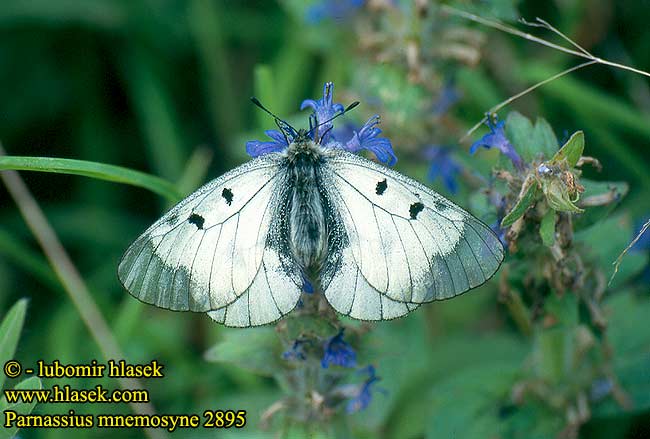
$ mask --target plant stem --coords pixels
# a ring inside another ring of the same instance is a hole
[[[125,358],[107,323],[90,293],[85,283],[42,211],[19,175],[16,171],[1,171],[0,176],[17,205],[25,221],[37,240],[62,285],[70,298],[106,360]],[[143,415],[151,415],[155,413],[153,406],[149,403],[130,403],[135,413]],[[121,378],[118,380],[122,389],[145,389],[137,379]],[[163,430],[143,429],[149,438],[155,439],[167,437]],[[0,144],[0,156],[4,155],[5,151]]]

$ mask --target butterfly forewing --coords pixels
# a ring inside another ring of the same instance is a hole
[[[283,249],[278,243],[277,220],[287,193],[286,170],[280,166],[278,156],[268,155],[259,158],[237,168],[204,186],[178,204],[140,236],[127,250],[118,268],[118,276],[128,291],[143,302],[173,310],[216,311],[210,315],[230,326],[249,326],[267,323],[276,320],[296,306],[300,292],[301,272],[299,267],[287,263],[286,256],[277,253]],[[223,313],[224,319],[217,318]]]
[[[360,319],[377,320],[403,315],[421,303],[453,297],[481,284],[491,277],[498,268],[503,258],[503,248],[494,233],[484,224],[448,200],[417,182],[394,171],[344,151],[337,151],[326,163],[323,173],[328,191],[346,237],[337,257],[329,256],[323,269],[324,292],[331,304],[340,312]]]

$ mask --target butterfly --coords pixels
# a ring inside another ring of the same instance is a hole
[[[379,137],[378,117],[371,118],[346,144],[334,140],[332,120],[351,109],[332,103],[332,84],[326,82],[322,100],[302,103],[314,108],[309,129],[297,130],[271,113],[254,99],[255,103],[274,117],[281,131],[267,131],[273,142],[249,142],[248,149],[255,158],[201,187],[162,216],[127,249],[119,265],[118,276],[124,287],[140,301],[170,310],[205,312],[214,320],[230,327],[247,327],[267,324],[283,318],[298,305],[307,278],[338,313],[360,320],[386,320],[401,317],[430,301],[448,299],[485,283],[498,269],[504,257],[503,245],[488,226],[452,202],[422,184],[383,165],[353,153],[365,148],[373,151],[382,162],[395,162],[390,141]]]

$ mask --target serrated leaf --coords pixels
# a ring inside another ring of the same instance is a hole
[[[539,230],[541,238],[544,244],[549,247],[553,245],[555,241],[556,212],[552,209],[549,209],[542,219],[540,225],[540,230]]]
[[[503,219],[500,226],[503,228],[510,226],[517,220],[524,215],[528,208],[532,205],[535,200],[537,192],[537,184],[531,177],[524,182],[522,189],[523,196],[521,195],[511,210]]]
[[[584,150],[584,133],[581,131],[576,131],[552,158],[551,162],[556,164],[566,160],[569,167],[575,167],[578,161],[582,155]]]
[[[0,365],[4,365],[9,360],[13,358],[24,322],[27,304],[27,299],[21,299],[12,306],[0,325]],[[5,373],[0,373],[0,388],[1,390],[5,380]]]
[[[558,141],[552,128],[548,122],[543,118],[537,118],[533,131],[533,139],[532,143],[537,152],[541,152],[546,160],[554,156],[558,150]]]
[[[525,162],[529,162],[536,157],[536,151],[533,145],[533,137],[534,128],[530,120],[518,112],[514,111],[508,114],[505,126],[506,136]]]
[[[281,356],[282,346],[274,329],[269,327],[229,330],[223,330],[224,338],[204,354],[207,361],[232,364],[260,375],[272,376],[282,369]]]

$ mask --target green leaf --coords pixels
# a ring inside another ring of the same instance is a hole
[[[553,327],[537,330],[533,351],[533,366],[537,376],[551,383],[558,383],[565,377],[570,370],[572,365],[575,340],[574,331],[578,324],[578,301],[575,295],[570,293],[566,293],[560,297],[556,294],[551,294],[546,301],[545,307],[548,314],[554,317],[557,322]]]
[[[540,225],[540,235],[544,244],[545,245],[550,247],[554,244],[555,240],[556,213],[553,209],[549,209],[542,219]]]
[[[31,413],[36,404],[36,400],[34,400],[30,403],[17,403],[9,404],[4,397],[0,401],[0,411],[11,410],[16,412],[20,415],[27,415]],[[31,377],[22,381],[15,386],[15,389],[32,390],[38,390],[42,389],[42,381],[37,377]],[[18,430],[17,426],[12,428],[3,428],[0,432],[0,439],[8,439],[14,437],[14,436]]]
[[[537,192],[537,184],[533,178],[527,178],[523,185],[519,198],[511,210],[503,219],[501,223],[501,227],[504,228],[513,224],[517,220],[524,215],[528,208],[532,205],[535,200]]]
[[[27,303],[27,299],[21,299],[14,304],[5,317],[0,325],[0,365],[4,365],[9,360],[13,359],[25,318]],[[0,390],[2,387],[6,377],[4,373],[0,373]]]
[[[582,207],[589,207],[606,205],[611,203],[618,202],[625,196],[626,196],[629,190],[629,185],[625,182],[605,182],[597,181],[581,178],[580,182],[584,187],[585,189],[578,204]]]
[[[585,211],[577,207],[569,194],[569,191],[565,183],[557,177],[551,177],[551,178],[544,180],[542,184],[542,188],[548,204],[553,210],[564,212],[581,213]]]
[[[509,113],[506,119],[505,129],[507,137],[525,162],[529,162],[534,159],[538,151],[536,149],[534,145],[534,129],[530,120],[517,111],[514,111]]]
[[[46,172],[78,175],[98,179],[141,187],[163,196],[172,201],[178,201],[182,196],[171,183],[161,178],[123,167],[95,162],[60,158],[4,156],[0,160],[0,170],[18,170]]]
[[[213,362],[228,363],[260,375],[272,376],[282,369],[281,354],[282,346],[274,329],[269,327],[238,329],[223,329],[224,338],[205,353],[205,360]]]
[[[509,404],[509,397],[512,386],[517,380],[519,372],[518,365],[508,363],[498,364],[482,364],[464,370],[459,373],[453,374],[433,387],[430,398],[426,405],[429,409],[428,427],[425,438],[449,438],[480,439],[501,437],[505,424],[500,415],[500,409]]]
[[[287,326],[287,338],[294,340],[298,339],[307,335],[314,335],[318,337],[325,338],[330,336],[336,333],[336,329],[330,323],[318,316],[304,315],[299,315],[297,316],[291,316],[285,319]]]
[[[29,243],[12,234],[0,229],[0,255],[24,270],[29,274],[54,290],[62,290],[60,281],[56,276],[53,270],[41,253],[36,251],[30,247]]]
[[[551,163],[557,164],[565,160],[570,168],[575,167],[578,161],[582,155],[584,150],[584,133],[581,131],[576,131],[552,158]]]
[[[648,318],[650,314],[650,300],[646,295],[636,296],[629,291],[617,294],[605,302],[605,309],[609,317],[608,332],[608,338],[615,351],[614,360],[614,374],[618,379],[622,389],[632,401],[632,411],[638,412],[650,409],[650,378],[648,373],[650,362],[650,332],[646,330]],[[603,417],[618,416],[626,412],[611,398],[607,398],[593,407],[593,417]]]
[[[538,118],[533,129],[532,144],[537,152],[541,152],[546,160],[551,157],[558,151],[558,141],[552,128],[548,122],[543,118]]]
[[[612,275],[614,268],[613,263],[634,237],[632,226],[625,217],[610,217],[575,233],[575,241],[579,242],[587,247],[607,277]],[[648,255],[643,253],[629,252],[624,258],[617,274],[614,278],[611,285],[612,291],[643,270],[648,260]]]

